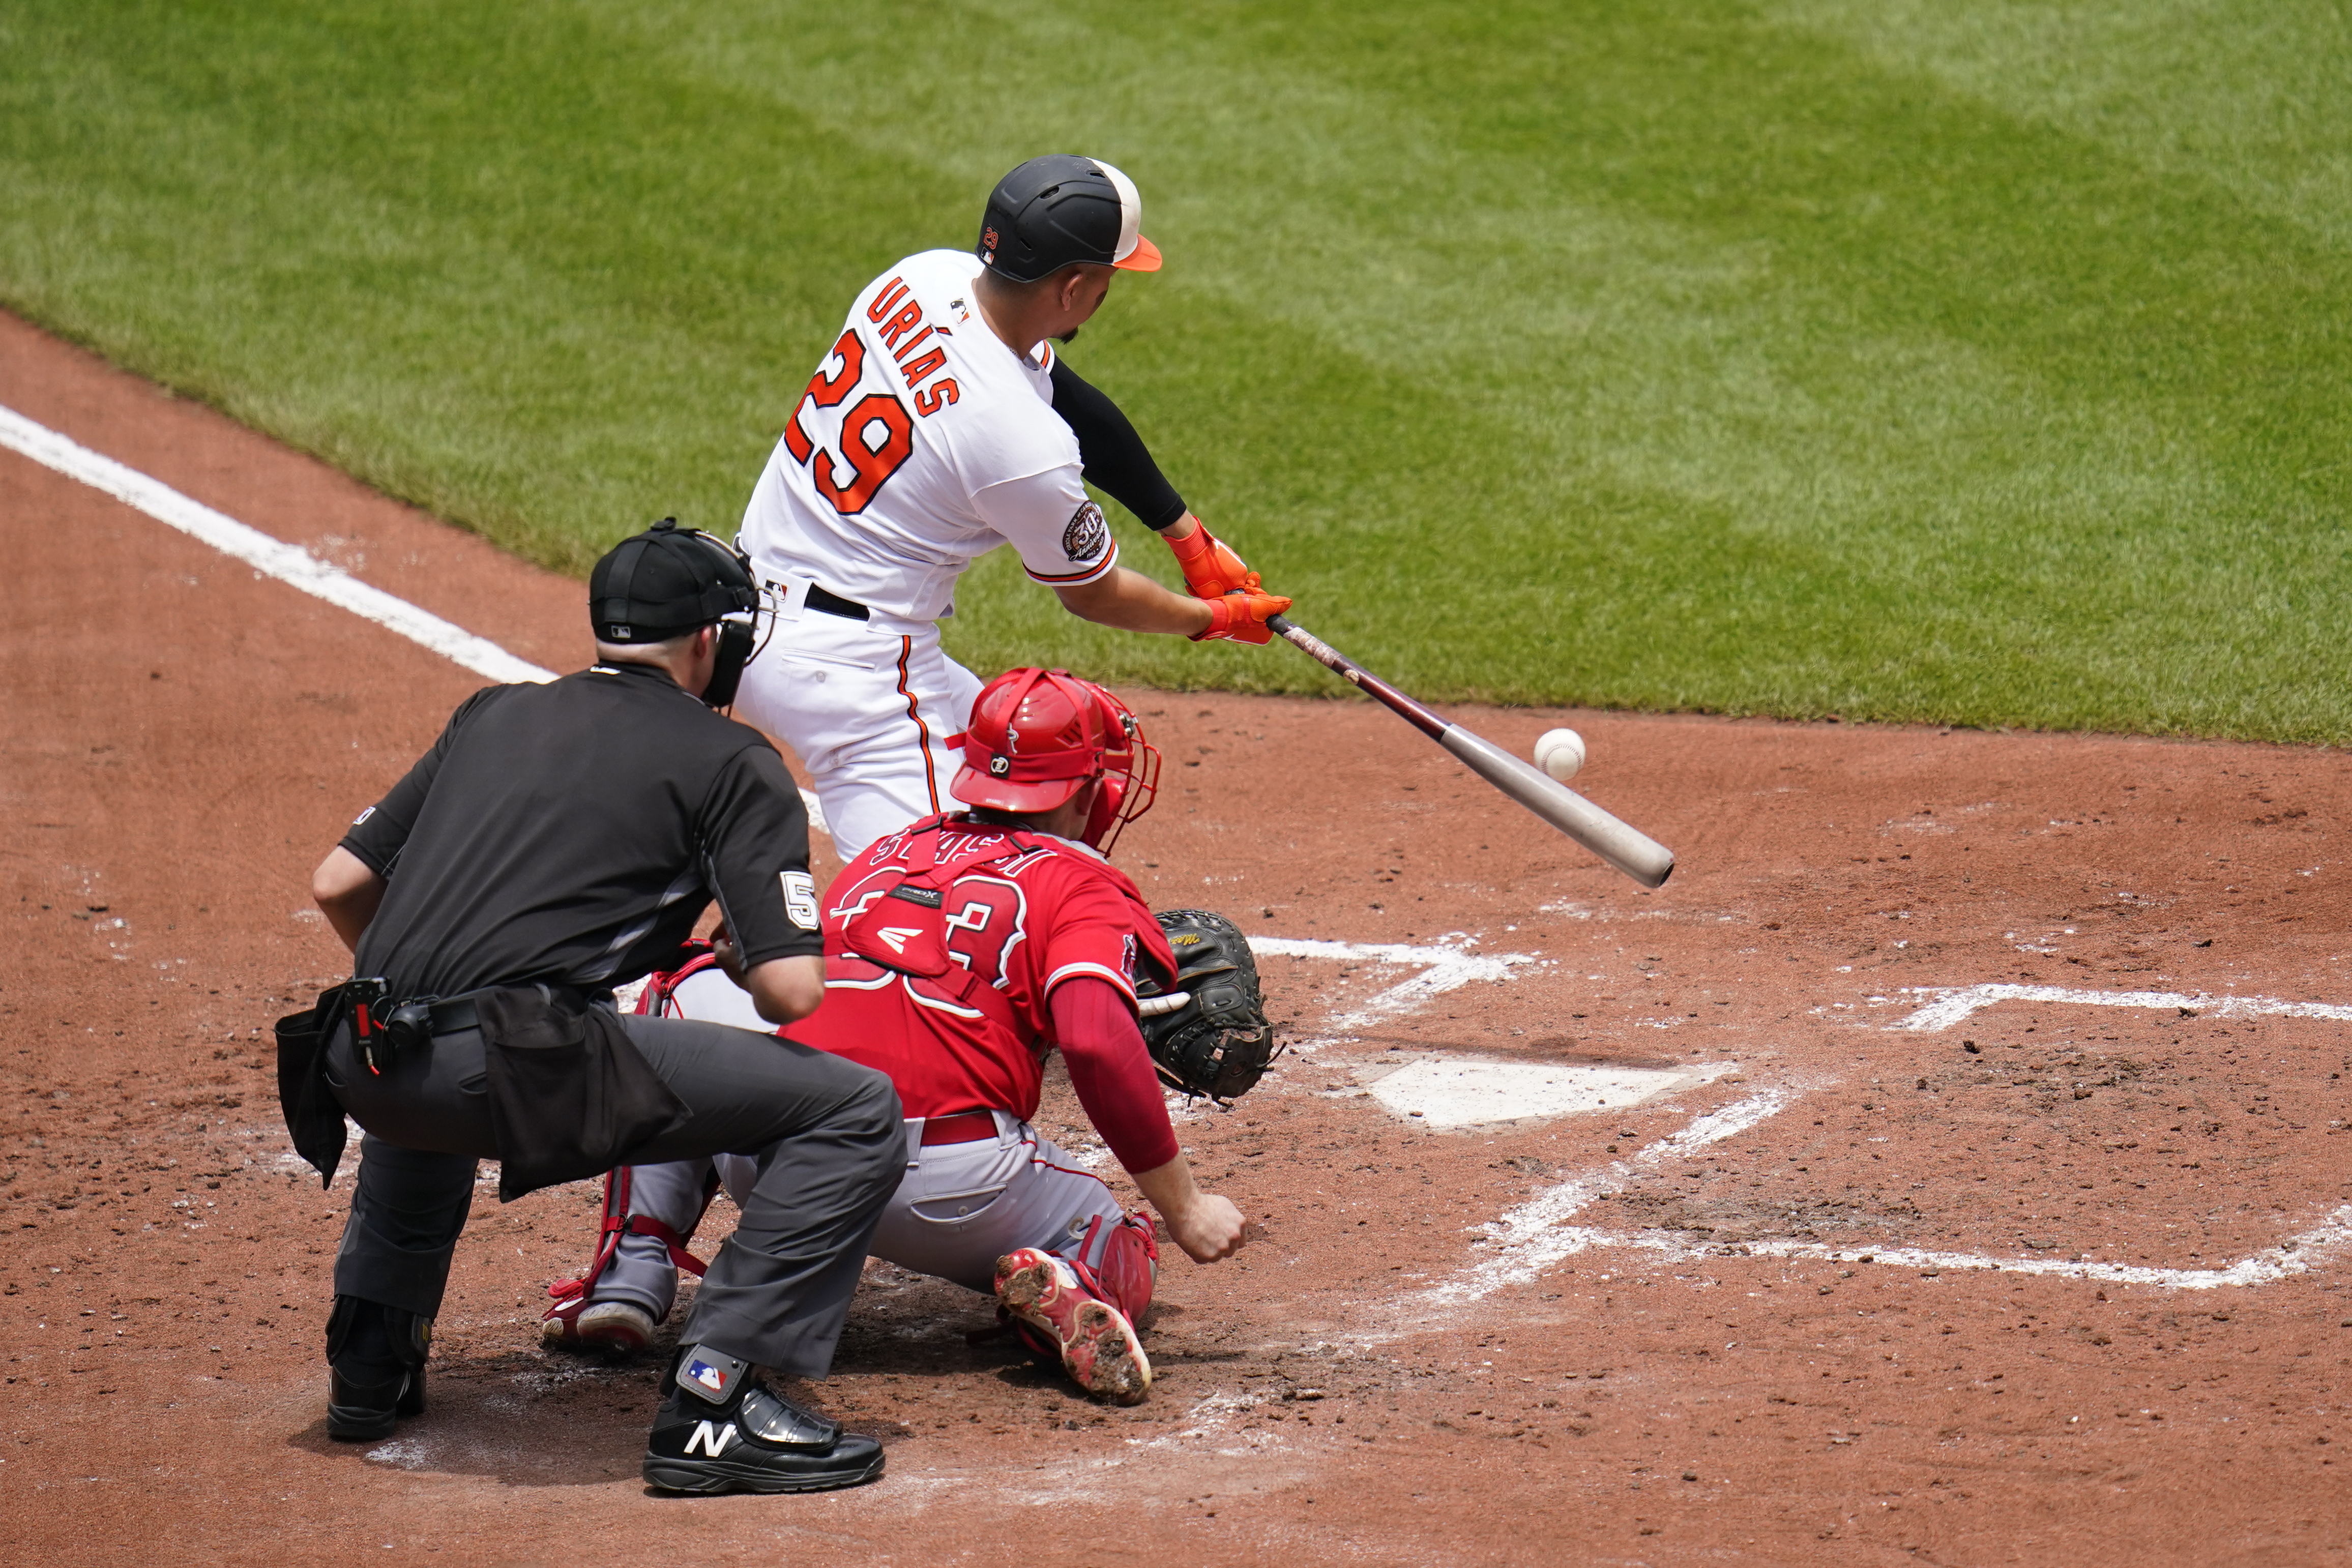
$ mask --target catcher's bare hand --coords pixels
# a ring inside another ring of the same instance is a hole
[[[1244,1218],[1235,1205],[1220,1196],[1202,1192],[1197,1186],[1185,1157],[1181,1154],[1158,1167],[1130,1173],[1140,1190],[1160,1217],[1171,1239],[1196,1262],[1213,1262],[1233,1255],[1246,1240]]]
[[[1171,1239],[1196,1262],[1209,1263],[1232,1256],[1247,1239],[1245,1220],[1237,1206],[1220,1195],[1197,1193],[1195,1204],[1180,1213],[1161,1213]]]

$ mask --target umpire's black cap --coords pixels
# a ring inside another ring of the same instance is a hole
[[[758,605],[757,587],[742,558],[710,535],[678,527],[675,518],[666,518],[649,529],[623,540],[595,564],[590,580],[590,609],[594,635],[601,641],[618,643],[658,642],[716,622],[730,612],[753,611]]]
[[[1032,282],[1073,263],[1088,263],[1139,271],[1157,271],[1162,263],[1160,249],[1139,233],[1140,199],[1133,182],[1114,167],[1095,159],[1058,154],[1031,159],[1004,176],[991,193],[984,212],[977,254],[985,265],[1012,282]]]

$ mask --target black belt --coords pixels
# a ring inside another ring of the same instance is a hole
[[[431,1032],[436,1036],[453,1034],[479,1028],[479,1021],[475,1001],[470,998],[460,998],[444,1001],[436,1001],[430,1004]]]
[[[469,996],[446,999],[388,1000],[381,996],[383,982],[379,979],[352,981],[352,986],[373,988],[373,994],[353,1003],[346,1022],[369,1073],[380,1075],[404,1050],[422,1047],[427,1040],[478,1029],[481,1025],[476,1001]]]
[[[804,599],[805,608],[842,618],[864,622],[869,619],[869,609],[862,603],[834,593],[812,581]],[[770,588],[779,586],[772,582]]]
[[[369,1016],[364,1025],[354,1016],[355,1031],[364,1042],[369,1036],[388,1029],[402,1028],[436,1037],[464,1032],[480,1027],[477,1002],[469,996],[446,999],[427,999],[402,1002],[376,1001],[369,1005]]]

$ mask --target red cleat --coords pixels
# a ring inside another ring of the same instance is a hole
[[[633,1303],[618,1301],[589,1302],[583,1294],[575,1294],[551,1307],[541,1324],[542,1348],[602,1354],[614,1360],[627,1360],[652,1343],[656,1326],[649,1313]]]
[[[995,1294],[1009,1314],[1041,1333],[1057,1347],[1066,1373],[1089,1394],[1124,1406],[1139,1403],[1146,1396],[1151,1379],[1150,1366],[1126,1316],[1087,1291],[1069,1264],[1037,1249],[1024,1248],[1001,1257],[995,1268]]]

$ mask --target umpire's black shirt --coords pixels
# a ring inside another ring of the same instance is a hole
[[[356,974],[383,977],[393,997],[457,996],[488,986],[545,981],[594,991],[642,977],[674,954],[714,896],[748,966],[822,951],[802,800],[774,748],[753,729],[713,712],[656,668],[599,665],[551,683],[487,687],[461,704],[436,744],[389,794],[358,818],[341,845],[389,882],[385,896],[355,953]]]

